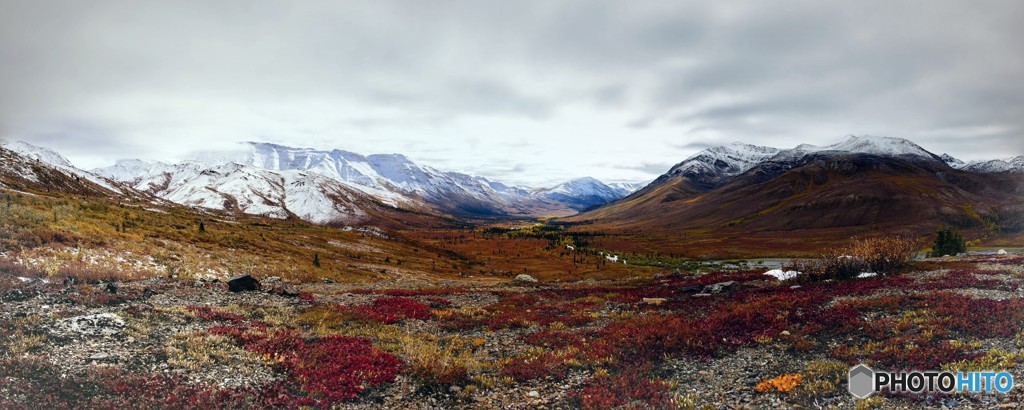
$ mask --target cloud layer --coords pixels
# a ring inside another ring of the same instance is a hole
[[[765,2],[628,2],[606,1],[439,2],[113,1],[15,1],[5,2],[0,27],[0,136],[43,144],[62,151],[81,167],[101,166],[123,157],[176,159],[195,149],[219,148],[236,141],[259,140],[297,146],[346,149],[367,154],[398,152],[440,168],[463,171],[538,186],[586,175],[606,180],[648,180],[702,147],[737,141],[784,147],[800,143],[829,144],[850,133],[907,137],[937,153],[947,152],[969,160],[1024,154],[1024,55],[1017,50],[1024,35],[1024,3],[1009,1],[974,3],[954,1]]]

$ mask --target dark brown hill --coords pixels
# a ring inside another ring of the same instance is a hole
[[[1024,175],[1011,173],[983,174],[956,170],[941,162],[917,157],[891,157],[863,154],[844,154],[809,154],[797,160],[764,162],[718,187],[705,192],[684,177],[678,176],[664,179],[627,198],[582,214],[563,219],[601,230],[635,230],[668,231],[697,230],[731,236],[747,233],[779,232],[788,237],[814,236],[826,232],[833,236],[891,232],[924,233],[943,225],[953,225],[968,230],[991,232],[1021,230],[1024,196]]]

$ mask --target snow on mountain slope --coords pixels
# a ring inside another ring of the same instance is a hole
[[[629,195],[641,189],[651,183],[653,181],[647,181],[645,182],[626,182],[608,183],[607,185],[619,193],[620,197],[624,197]]]
[[[276,144],[249,142],[240,144],[235,150],[195,153],[189,160],[176,164],[132,160],[120,161],[113,166],[95,170],[100,174],[171,201],[196,206],[221,209],[233,206],[244,212],[279,217],[290,211],[307,219],[325,220],[330,218],[312,211],[312,205],[303,207],[311,212],[298,212],[287,204],[310,204],[351,191],[367,195],[391,206],[406,208],[421,208],[425,206],[456,215],[479,216],[561,214],[617,199],[628,194],[626,187],[612,188],[599,182],[592,184],[589,192],[558,196],[538,196],[528,188],[507,185],[482,177],[456,172],[446,172],[418,164],[401,154],[378,154],[365,156],[347,151],[288,147]],[[309,178],[317,176],[315,185],[322,188],[315,200],[302,201],[286,186],[283,195],[266,182],[252,182],[273,179],[271,174],[284,178],[292,172],[301,172]],[[357,209],[343,206],[343,210],[327,207],[347,216]],[[242,166],[228,171],[223,167],[231,164]],[[248,180],[238,176],[243,172],[249,173]],[[338,184],[327,188],[326,179]]]
[[[775,155],[780,151],[776,148],[752,145],[739,142],[735,142],[729,145],[710,148],[704,150],[686,159],[669,170],[668,174],[704,173],[708,172],[718,174],[732,176],[743,172],[763,161]]]
[[[584,177],[568,181],[551,188],[538,191],[539,195],[591,196],[595,196],[609,200],[613,200],[620,197],[619,192],[600,181],[591,177]]]
[[[70,176],[84,179],[112,192],[120,194],[126,194],[123,190],[110,180],[107,179],[90,172],[76,168],[73,164],[64,157],[55,151],[48,148],[38,146],[21,141],[5,142],[7,141],[0,141],[0,145],[4,148],[19,154],[31,160],[39,162]]]
[[[212,166],[230,163],[237,163],[264,169],[279,171],[297,170],[317,173],[345,183],[350,186],[380,199],[393,206],[397,206],[406,200],[405,196],[388,187],[378,173],[370,164],[367,157],[351,152],[339,150],[328,151],[305,148],[295,148],[267,143],[248,142],[239,145],[237,150],[210,152],[201,152],[193,154],[190,159],[201,164]]]
[[[345,185],[386,201],[393,206],[408,206],[423,201],[445,212],[472,215],[529,215],[542,207],[547,214],[555,207],[579,209],[580,204],[572,203],[574,199],[567,196],[562,199],[568,203],[562,204],[548,202],[541,204],[528,188],[507,185],[482,177],[456,172],[447,172],[419,164],[400,154],[378,154],[365,156],[347,151],[295,148],[266,143],[248,142],[240,145],[239,149],[233,151],[198,153],[191,158],[197,162],[209,165],[233,162],[276,171],[299,170],[319,174],[341,182]]]
[[[985,161],[973,161],[960,167],[961,169],[972,172],[987,173],[999,173],[1003,172],[1024,173],[1024,155],[1012,158],[991,160]]]
[[[779,149],[736,142],[728,145],[710,148],[703,150],[674,166],[655,182],[660,183],[677,176],[682,177],[701,189],[710,189],[778,154]]]
[[[535,195],[545,199],[573,204],[574,209],[584,209],[610,202],[620,198],[624,196],[620,190],[613,188],[596,179],[589,177],[585,177],[571,180],[548,189],[544,189],[536,191]]]
[[[364,200],[364,195],[329,177],[311,172],[292,170],[276,171],[235,163],[208,165],[195,161],[188,161],[177,164],[131,160],[124,160],[113,166],[95,170],[100,174],[123,182],[172,202],[185,205],[215,210],[236,210],[246,214],[259,215],[285,220],[292,213],[304,220],[315,223],[358,223],[369,214],[355,203]]]
[[[825,146],[816,146],[808,144],[802,144],[790,150],[781,151],[776,159],[787,159],[800,157],[812,153],[845,153],[867,154],[892,157],[911,156],[929,160],[941,160],[941,158],[906,139],[890,137],[864,136],[855,136],[851,135],[837,143]]]
[[[73,168],[73,164],[58,153],[50,149],[33,145],[22,141],[14,141],[7,143],[2,143],[3,147],[20,154],[28,158],[45,163],[49,165],[65,168]]]
[[[959,169],[963,168],[967,164],[961,160],[944,153],[940,157],[940,159],[952,168]]]
[[[210,165],[233,162],[276,171],[297,170],[320,174],[328,177],[383,200],[394,206],[409,205],[418,197],[432,204],[448,207],[453,206],[453,200],[471,200],[483,205],[494,203],[491,211],[500,213],[501,208],[512,206],[505,201],[526,191],[491,182],[483,178],[452,172],[443,172],[436,169],[418,164],[401,154],[378,154],[366,156],[342,150],[321,150],[306,148],[293,148],[275,144],[250,142],[241,144],[239,149],[234,151],[200,153],[193,156],[193,160]]]

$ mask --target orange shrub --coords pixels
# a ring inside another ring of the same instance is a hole
[[[792,392],[795,388],[802,380],[802,375],[798,374],[784,374],[772,379],[762,381],[756,385],[755,390],[760,393],[767,393],[773,391],[784,393]]]

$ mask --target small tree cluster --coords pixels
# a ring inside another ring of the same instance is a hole
[[[939,257],[947,255],[955,255],[966,252],[966,245],[960,232],[950,228],[946,228],[937,231],[936,239],[928,256],[935,257]]]

